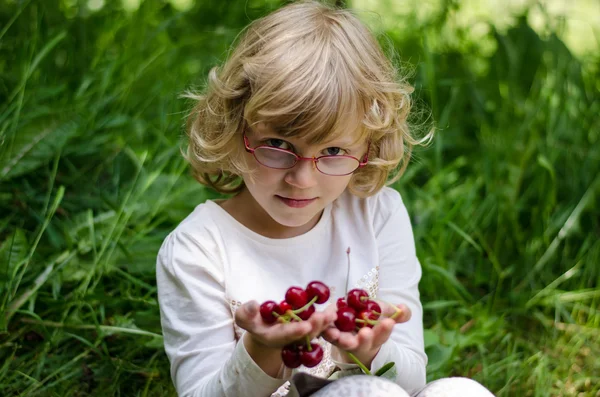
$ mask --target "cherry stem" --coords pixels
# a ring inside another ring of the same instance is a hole
[[[366,323],[371,325],[375,325],[379,324],[379,321],[375,320],[367,319],[355,319],[356,322],[361,323]]]
[[[316,295],[311,301],[307,303],[307,304],[300,308],[292,311],[294,314],[300,313],[306,310],[315,303],[318,298]]]
[[[285,323],[283,324],[290,322],[290,320],[287,316],[283,315],[281,315],[278,313],[274,311],[272,313],[275,318],[276,316],[276,320],[281,323]]]
[[[395,319],[402,313],[402,311],[397,305],[393,304],[390,303],[383,300],[378,299],[379,301],[387,304],[391,306],[395,309],[395,313],[394,313],[388,318]]]
[[[402,313],[402,310],[400,309],[395,305],[394,306],[394,307],[396,311],[388,318],[390,318],[394,320]]]
[[[353,360],[366,375],[372,375],[372,374],[369,369],[366,368],[366,367],[356,356],[349,352],[346,352],[349,357]]]
[[[312,351],[312,348],[309,336],[307,335],[305,336],[307,347],[309,352]]]
[[[290,310],[288,312],[291,317],[297,321],[303,321],[300,317],[295,314],[294,311]]]

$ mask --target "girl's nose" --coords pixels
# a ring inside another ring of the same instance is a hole
[[[300,160],[293,168],[289,169],[285,177],[285,181],[291,185],[300,188],[310,188],[315,186],[317,182],[317,177],[319,173],[316,167],[315,161],[305,160]]]

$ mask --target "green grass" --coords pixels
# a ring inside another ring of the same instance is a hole
[[[225,58],[228,45],[246,23],[273,8],[278,1],[199,1],[190,11],[180,12],[157,0],[146,0],[138,10],[126,13],[109,1],[99,12],[89,12],[75,1],[0,1],[0,394],[4,396],[174,396],[161,339],[154,275],[155,255],[163,238],[198,202],[218,196],[193,181],[179,152],[187,104],[178,97],[189,86],[201,87],[209,68]],[[600,392],[600,291],[600,137],[599,54],[577,60],[556,35],[539,36],[522,18],[507,32],[488,31],[483,52],[481,43],[469,41],[464,31],[454,30],[452,42],[444,40],[456,3],[448,2],[448,9],[421,25],[401,24],[387,35],[402,59],[415,65],[416,96],[430,108],[439,130],[431,147],[418,150],[404,177],[395,185],[402,193],[413,219],[418,252],[424,271],[422,285],[430,379],[453,375],[472,376],[500,396],[597,396]]]

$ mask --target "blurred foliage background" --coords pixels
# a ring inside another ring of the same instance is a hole
[[[163,238],[199,203],[218,195],[193,181],[180,154],[185,116],[190,104],[179,97],[188,88],[202,89],[208,70],[223,61],[235,36],[249,22],[284,3],[277,0],[87,0],[0,0],[0,394],[7,396],[175,396],[162,346],[154,276],[155,256]],[[337,3],[358,9],[359,16],[370,25],[399,66],[412,73],[416,101],[425,112],[429,109],[438,131],[431,147],[417,151],[407,173],[394,186],[402,193],[413,220],[418,251],[424,270],[421,288],[424,306],[429,379],[455,375],[474,377],[500,396],[600,396],[600,265],[600,51],[600,5],[596,0],[562,1],[355,0]]]

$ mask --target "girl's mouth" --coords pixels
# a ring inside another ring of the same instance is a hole
[[[316,198],[308,199],[298,199],[288,198],[280,196],[277,195],[276,197],[285,204],[290,207],[295,208],[301,208],[305,207],[309,205],[316,200]]]

